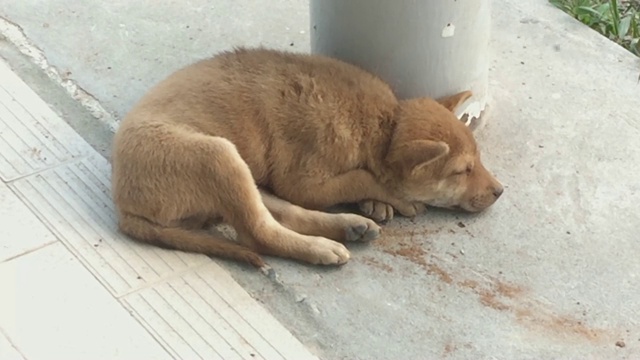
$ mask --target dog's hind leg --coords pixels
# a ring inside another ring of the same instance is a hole
[[[306,209],[293,204],[264,191],[261,191],[262,199],[266,206],[275,218],[281,223],[288,228],[302,234],[326,237],[335,240],[343,242],[356,241],[370,241],[379,237],[381,229],[375,222],[359,215],[344,213],[336,214]]]
[[[133,130],[124,134],[114,161],[114,193],[121,217],[120,228],[126,233],[149,242],[162,243],[173,248],[244,260],[260,267],[261,262],[251,254],[260,253],[295,259],[315,264],[342,264],[348,261],[350,255],[344,245],[326,238],[302,235],[287,228],[276,221],[263,202],[248,165],[241,157],[234,144],[224,138],[205,135],[186,128],[162,124],[144,127],[138,134]],[[194,216],[206,219],[220,216],[240,234],[239,239],[245,248],[238,244],[220,243],[214,237],[199,229],[194,229],[190,221]],[[142,142],[146,146],[136,146]]]
[[[191,175],[203,180],[198,183],[203,192],[200,196],[204,198],[210,208],[207,212],[221,214],[225,222],[233,226],[238,234],[243,234],[237,238],[246,246],[260,253],[295,259],[314,264],[342,264],[347,262],[350,256],[349,252],[342,244],[323,237],[302,235],[280,224],[269,211],[263,202],[259,191],[248,166],[232,143],[224,138],[207,136],[199,134],[192,135],[180,142],[180,146],[186,147],[180,152],[194,155],[188,160],[195,171]]]

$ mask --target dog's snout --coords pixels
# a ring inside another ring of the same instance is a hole
[[[500,197],[504,191],[504,187],[503,186],[499,186],[495,188],[494,187],[493,193],[496,199]]]

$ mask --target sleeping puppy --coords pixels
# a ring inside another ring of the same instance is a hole
[[[504,188],[482,165],[476,143],[469,129],[453,115],[453,110],[472,95],[467,91],[437,100],[426,98],[399,101],[385,82],[368,72],[338,60],[316,55],[295,54],[264,49],[246,49],[240,48],[196,63],[174,73],[151,89],[124,118],[114,139],[112,163],[112,187],[121,231],[137,240],[177,249],[245,261],[259,267],[265,266],[260,254],[290,258],[314,264],[345,264],[351,255],[342,242],[374,240],[382,230],[371,218],[378,221],[389,220],[395,212],[412,217],[424,212],[426,205],[480,211],[495,203]],[[236,243],[207,230],[219,218],[234,227],[238,235]],[[322,210],[342,203],[359,203],[364,215],[327,213]]]

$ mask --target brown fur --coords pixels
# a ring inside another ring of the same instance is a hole
[[[359,203],[365,214],[379,221],[391,219],[394,209],[404,216],[414,216],[424,211],[426,205],[450,207],[458,206],[470,211],[479,211],[491,205],[502,192],[502,187],[482,166],[476,144],[470,132],[451,112],[471,95],[467,91],[438,101],[427,99],[398,101],[387,84],[363,70],[330,58],[257,49],[238,49],[201,61],[176,72],[148,92],[123,120],[115,137],[113,151],[113,192],[121,231],[136,239],[186,251],[198,252],[241,260],[260,267],[264,264],[259,254],[269,254],[317,264],[342,264],[349,260],[349,251],[339,242],[371,240],[378,237],[381,229],[372,221],[356,214],[331,214],[320,211],[340,203]],[[239,242],[231,242],[206,230],[220,216],[237,230]]]

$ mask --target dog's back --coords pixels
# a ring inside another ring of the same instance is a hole
[[[251,169],[257,183],[266,186],[287,186],[290,180],[284,172],[297,164],[309,162],[309,168],[323,169],[335,173],[358,166],[367,166],[367,160],[376,156],[362,151],[370,149],[383,150],[375,142],[381,138],[380,133],[390,134],[391,124],[380,121],[390,119],[398,103],[389,86],[376,77],[356,67],[326,57],[295,54],[260,49],[252,50],[239,49],[202,61],[176,72],[149,92],[123,121],[121,126],[130,130],[169,121],[205,134],[224,137],[234,144]]]

